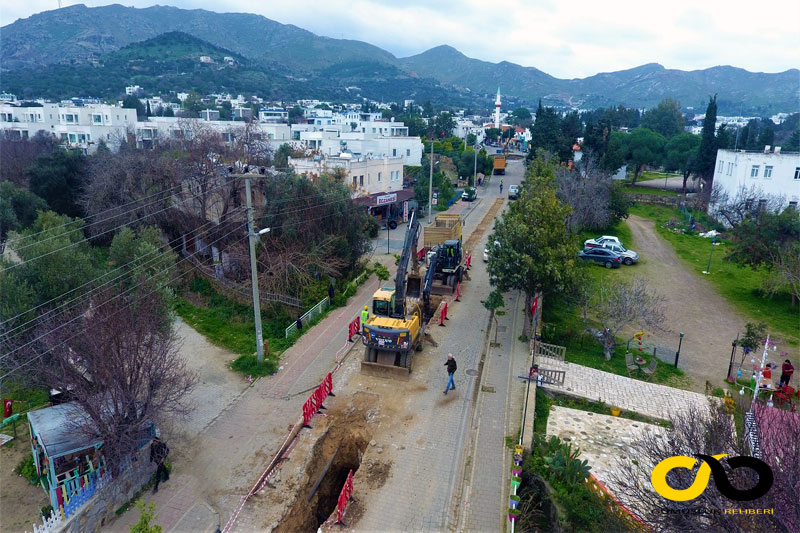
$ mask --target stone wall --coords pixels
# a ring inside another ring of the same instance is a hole
[[[157,465],[149,463],[149,446],[145,446],[137,454],[134,462],[107,485],[98,490],[93,498],[60,525],[59,533],[84,533],[99,532],[104,525],[111,522],[115,517],[116,510],[131,499],[142,486],[147,483],[155,471]]]
[[[627,195],[629,199],[639,204],[656,205],[664,205],[676,207],[681,207],[684,203],[684,199],[682,196],[678,196],[646,194],[628,193]]]

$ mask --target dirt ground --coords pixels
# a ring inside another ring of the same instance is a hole
[[[692,379],[691,389],[698,392],[704,392],[706,380],[716,387],[726,378],[730,358],[731,344],[748,320],[736,311],[714,288],[710,283],[694,272],[676,254],[672,246],[656,233],[653,221],[632,215],[627,220],[642,261],[634,267],[635,275],[645,277],[656,291],[665,298],[665,331],[646,331],[646,339],[665,346],[676,347],[679,333],[685,333],[680,353],[679,366]]]
[[[49,498],[40,485],[33,485],[26,479],[16,474],[13,469],[31,452],[29,444],[29,430],[27,424],[17,424],[17,431],[18,437],[0,448],[0,510],[0,531],[7,532],[14,532],[31,531],[33,522],[40,514],[41,507],[49,504]]]

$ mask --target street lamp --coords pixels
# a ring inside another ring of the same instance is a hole
[[[676,368],[678,367],[678,363],[682,342],[683,337],[684,339],[684,333],[680,331],[679,338],[679,345],[675,358],[674,367]]]
[[[710,273],[710,267],[713,254],[713,248],[716,242],[716,236],[712,237],[711,247],[708,264],[707,269],[701,273],[706,274],[706,275]]]
[[[260,309],[260,301],[257,272],[257,267],[255,249],[258,238],[270,232],[271,228],[267,227],[256,232],[254,229],[254,221],[252,205],[252,199],[250,177],[245,177],[247,209],[247,219],[250,257],[251,279],[253,303],[257,345],[257,360],[258,364],[263,363],[264,355],[264,348]]]
[[[428,224],[432,223],[431,222],[432,206],[432,193],[433,171],[433,151],[434,139],[432,136],[431,141],[431,151],[429,165],[430,169],[429,182],[428,215]]]

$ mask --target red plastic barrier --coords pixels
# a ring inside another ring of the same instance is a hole
[[[357,316],[353,321],[351,321],[348,327],[348,341],[352,342],[352,338],[356,335],[360,334],[361,330],[360,317]]]
[[[351,468],[346,481],[339,496],[337,504],[337,524],[341,523],[348,502],[353,490],[353,471]]]
[[[461,301],[459,300],[461,293],[460,286],[460,282],[458,282],[456,288],[456,292],[455,301]]]
[[[467,255],[467,257],[465,263],[466,268],[469,269],[471,266],[471,253]]]
[[[302,409],[303,415],[303,422],[304,426],[309,426],[310,419],[318,412],[326,398],[330,395],[332,395],[332,374],[329,372],[320,385],[314,391],[303,405]]]
[[[426,250],[424,247],[417,252],[417,260],[421,262],[424,259]]]
[[[443,306],[442,310],[440,314],[440,326],[445,326],[444,321],[447,320],[447,302],[445,302]]]

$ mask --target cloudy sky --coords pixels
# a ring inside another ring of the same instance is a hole
[[[216,11],[256,13],[282,23],[293,24],[324,36],[362,40],[377,45],[401,57],[415,54],[441,44],[449,44],[471,57],[494,62],[505,60],[539,69],[560,78],[583,77],[601,72],[620,70],[652,62],[683,70],[701,69],[719,65],[731,65],[754,71],[777,72],[800,67],[800,0],[774,0],[769,2],[750,0],[671,0],[664,2],[633,0],[505,0],[501,2],[472,0],[433,2],[417,0],[271,0],[264,2],[248,0],[161,0],[168,4],[183,8],[201,8]],[[3,0],[0,16],[1,25],[57,6],[58,0],[31,0],[16,2]],[[129,0],[124,5],[139,7],[154,5],[153,1]],[[89,6],[103,5],[108,2],[87,0]],[[64,7],[77,2],[62,0]]]

